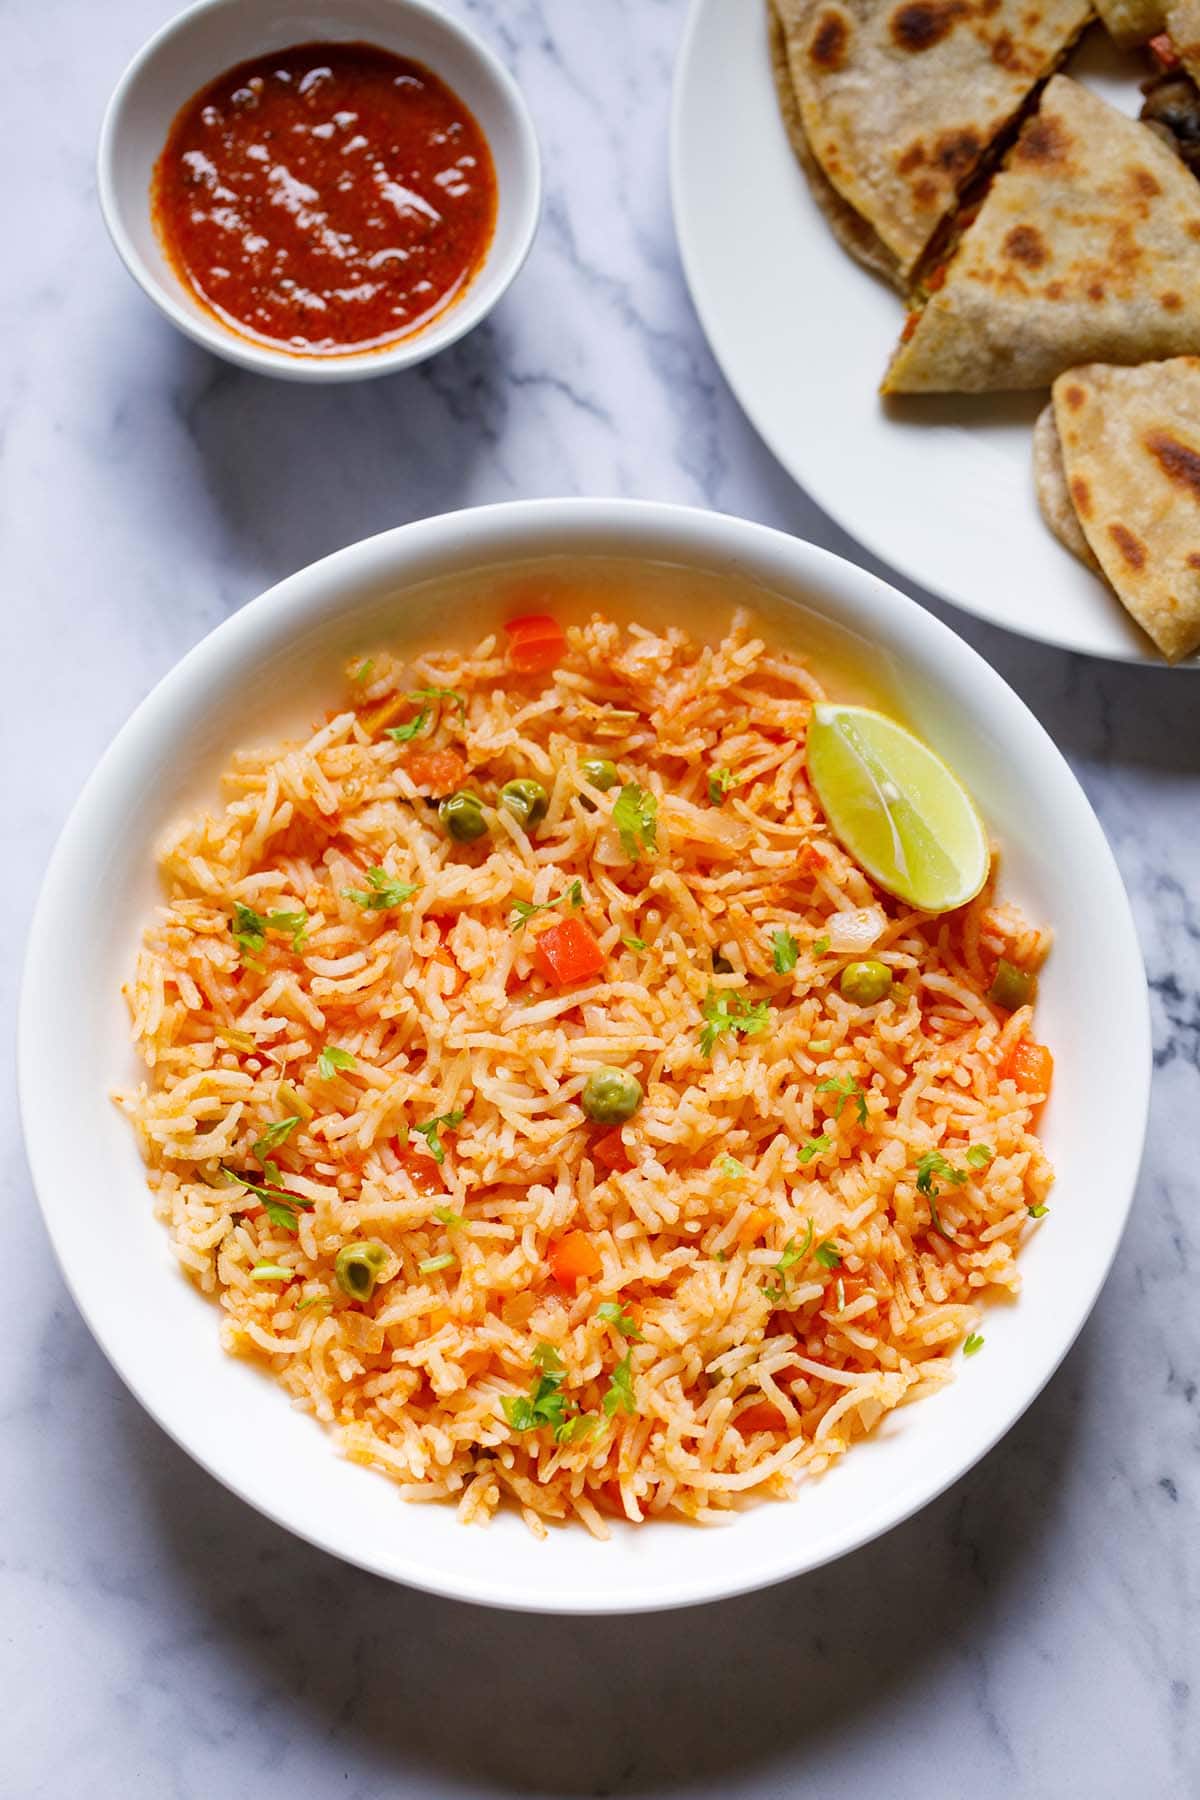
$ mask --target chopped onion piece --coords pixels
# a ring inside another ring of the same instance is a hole
[[[830,950],[836,954],[859,954],[872,948],[883,934],[887,925],[886,916],[880,906],[869,906],[836,913],[827,920],[827,932]]]

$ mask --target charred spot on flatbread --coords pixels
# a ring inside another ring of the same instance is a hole
[[[963,174],[973,166],[982,153],[985,146],[977,133],[968,127],[942,132],[933,145],[933,159],[937,166],[948,174],[956,176]]]
[[[1163,472],[1172,483],[1190,493],[1193,498],[1200,499],[1200,453],[1165,431],[1148,432],[1144,439],[1145,446],[1158,463]]]
[[[1108,524],[1108,535],[1126,564],[1133,570],[1141,570],[1145,565],[1147,557],[1147,549],[1142,541],[1120,521]]]
[[[911,54],[919,54],[929,50],[951,32],[968,10],[962,0],[906,0],[891,14],[890,25],[892,40],[898,48]]]
[[[1168,290],[1159,297],[1161,306],[1166,310],[1172,312],[1180,310],[1183,304],[1182,296],[1174,290]]]
[[[1014,163],[1024,162],[1042,167],[1058,166],[1065,169],[1069,163],[1070,139],[1061,121],[1042,112],[1031,120],[1018,140],[1013,153]]]
[[[851,33],[850,20],[844,12],[829,7],[820,14],[816,21],[808,52],[811,63],[820,71],[827,73],[836,71],[843,67],[848,55]]]
[[[1075,476],[1070,482],[1070,494],[1080,519],[1086,519],[1091,516],[1092,504],[1090,489],[1085,479],[1081,476]]]
[[[1148,198],[1158,196],[1162,191],[1161,185],[1150,171],[1143,166],[1134,164],[1128,171],[1131,188],[1136,195]]]
[[[1069,384],[1064,388],[1063,397],[1066,405],[1073,411],[1077,411],[1085,404],[1086,396],[1083,390],[1077,384]]]
[[[1011,227],[1003,242],[1003,251],[1011,259],[1032,270],[1041,269],[1049,259],[1051,253],[1037,228],[1030,224],[1023,223]]]

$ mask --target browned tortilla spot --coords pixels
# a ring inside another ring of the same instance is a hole
[[[1064,391],[1064,401],[1073,410],[1079,410],[1085,403],[1086,396],[1083,390],[1075,385],[1070,385]]]
[[[940,197],[940,191],[936,183],[925,178],[914,184],[913,191],[914,198],[921,207],[928,207],[935,205]]]
[[[1098,303],[1104,299],[1105,295],[1105,290],[1102,284],[1095,282],[1091,282],[1087,289],[1087,297],[1094,302]]]
[[[975,131],[968,128],[943,132],[934,144],[934,159],[938,166],[948,173],[953,174],[965,171],[973,165],[984,147]]]
[[[897,169],[900,174],[907,175],[925,162],[925,152],[923,144],[918,140],[901,154],[897,162]]]
[[[1091,499],[1090,490],[1086,481],[1082,476],[1077,475],[1070,481],[1070,491],[1077,513],[1082,520],[1091,516]]]
[[[1058,300],[1062,298],[1065,290],[1062,282],[1056,280],[1048,283],[1045,291],[1046,297],[1052,300]]]
[[[893,13],[890,23],[892,39],[900,49],[916,54],[930,49],[951,31],[965,9],[960,0],[908,0]]]
[[[1190,492],[1195,498],[1200,499],[1200,453],[1163,431],[1148,433],[1144,440],[1145,446],[1155,458],[1169,480]]]
[[[1160,184],[1150,171],[1139,165],[1134,165],[1128,172],[1134,190],[1139,194],[1149,197],[1159,195],[1162,191]]]
[[[1022,53],[1014,43],[1010,34],[1005,30],[997,36],[991,47],[991,59],[1000,67],[1012,73],[1025,73],[1026,63]]]
[[[1180,309],[1183,303],[1182,298],[1178,293],[1169,289],[1160,296],[1160,303],[1165,310],[1176,311]]]
[[[1068,145],[1066,134],[1058,121],[1050,117],[1039,115],[1032,120],[1019,139],[1014,154],[1014,160],[1022,160],[1039,165],[1046,165],[1066,162]]]
[[[1049,252],[1037,229],[1030,224],[1020,224],[1011,228],[1004,240],[1003,248],[1006,255],[1030,269],[1040,269],[1048,260]]]
[[[845,60],[849,37],[848,23],[844,15],[838,12],[828,11],[818,19],[809,50],[810,59],[814,65],[823,70],[835,71],[841,67]]]
[[[1185,561],[1188,567],[1195,570],[1200,570],[1200,553],[1194,552],[1190,552],[1186,554]]]
[[[1146,548],[1138,537],[1119,521],[1108,526],[1109,535],[1120,554],[1132,569],[1139,570],[1144,567],[1146,560]]]

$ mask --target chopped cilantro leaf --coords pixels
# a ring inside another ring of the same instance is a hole
[[[977,1144],[970,1147],[966,1155],[966,1163],[973,1168],[980,1168],[988,1166],[994,1157],[994,1151],[988,1146],[981,1144]]]
[[[619,1411],[631,1416],[636,1416],[636,1403],[632,1385],[631,1352],[627,1352],[626,1356],[617,1364],[612,1373],[609,1386],[605,1393],[602,1403],[605,1416],[611,1418]]]
[[[1040,1219],[1047,1215],[1049,1211],[1049,1207],[1044,1203],[1040,1203],[1028,1208],[1029,1217],[1036,1219]]]
[[[830,948],[830,938],[826,936],[820,936],[811,943],[810,952],[816,958],[824,956]]]
[[[801,1164],[806,1165],[816,1157],[832,1147],[832,1141],[827,1135],[823,1134],[807,1141],[798,1153],[798,1159]]]
[[[815,1260],[823,1267],[830,1271],[841,1266],[842,1259],[842,1253],[832,1241],[826,1240],[819,1244],[814,1252]]]
[[[939,1191],[935,1177],[939,1176],[954,1185],[961,1185],[968,1179],[965,1171],[954,1168],[940,1151],[932,1150],[921,1156],[916,1167],[916,1184],[918,1191],[928,1198],[936,1197]]]
[[[326,1294],[314,1294],[296,1303],[294,1309],[297,1313],[305,1311],[315,1306],[330,1306],[334,1304],[332,1297]]]
[[[430,686],[411,691],[408,697],[415,700],[448,701],[457,706],[461,718],[465,720],[467,707],[466,697],[460,690],[436,686]]]
[[[528,920],[537,915],[568,903],[572,909],[578,909],[583,903],[582,881],[575,879],[562,894],[544,903],[514,902],[510,929],[515,931],[521,929]]]
[[[726,794],[738,784],[731,769],[725,766],[716,767],[710,774],[708,781],[708,796],[711,804],[717,807],[721,805]]]
[[[632,1342],[645,1342],[644,1338],[638,1329],[627,1309],[619,1302],[611,1301],[603,1303],[597,1308],[596,1317],[614,1326],[621,1336]]]
[[[641,938],[633,934],[622,935],[621,941],[624,946],[636,952],[644,952],[647,948],[646,942]]]
[[[296,911],[276,911],[264,916],[239,902],[234,902],[231,931],[242,961],[249,968],[259,970],[261,966],[257,959],[265,946],[267,931],[276,931],[291,934],[293,951],[298,951],[303,945],[307,931],[308,913],[303,907]]]
[[[261,1163],[268,1152],[284,1142],[301,1120],[299,1115],[294,1115],[274,1123],[252,1144],[252,1153]]]
[[[781,929],[775,932],[772,939],[773,951],[773,965],[777,974],[786,974],[795,969],[799,956],[799,945],[788,931]]]
[[[560,1445],[569,1445],[589,1435],[600,1423],[596,1414],[578,1413],[555,1425],[553,1434],[555,1442]]]
[[[726,1033],[754,1036],[767,1029],[770,1022],[770,1005],[768,999],[753,1003],[742,994],[719,993],[710,988],[701,1010],[706,1023],[700,1037],[700,1049],[705,1056],[712,1056],[719,1035]]]
[[[534,1352],[534,1360],[542,1371],[527,1395],[502,1397],[501,1405],[506,1419],[513,1431],[523,1432],[551,1426],[556,1443],[569,1443],[586,1434],[597,1422],[593,1415],[578,1415],[576,1403],[560,1392],[566,1371],[553,1346],[539,1343]]]
[[[545,1373],[561,1375],[565,1374],[565,1365],[555,1348],[549,1343],[541,1341],[534,1348],[532,1355],[534,1361]]]
[[[383,868],[375,867],[366,872],[367,890],[343,889],[342,895],[364,910],[381,911],[405,904],[419,890],[420,884],[394,880]]]
[[[642,850],[656,849],[657,800],[655,796],[636,783],[627,783],[622,787],[612,810],[612,821],[617,827],[626,856],[636,861]]]
[[[352,1053],[338,1046],[326,1046],[321,1052],[318,1059],[318,1075],[323,1080],[332,1080],[338,1070],[353,1069],[356,1065],[356,1058]]]
[[[422,732],[430,720],[430,708],[426,705],[413,718],[398,726],[387,728],[384,735],[398,743],[409,742]]]
[[[985,1341],[983,1336],[973,1332],[963,1342],[963,1354],[967,1357],[975,1355],[982,1348]]]
[[[424,1136],[434,1161],[439,1166],[443,1166],[445,1159],[445,1153],[440,1134],[440,1128],[454,1129],[463,1121],[464,1113],[461,1109],[445,1114],[436,1116],[423,1124],[410,1127],[410,1134]]]
[[[817,1083],[817,1091],[837,1095],[832,1114],[835,1120],[840,1120],[847,1099],[854,1099],[859,1123],[865,1125],[868,1119],[868,1112],[864,1093],[854,1078],[848,1074],[842,1078],[828,1077]]]
[[[741,1162],[729,1155],[725,1155],[721,1159],[719,1167],[723,1175],[732,1180],[743,1178],[748,1174],[748,1170]]]

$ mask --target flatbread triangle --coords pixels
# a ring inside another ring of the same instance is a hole
[[[1067,51],[1093,14],[1088,0],[775,0],[805,140],[828,182],[876,235],[905,275],[912,270],[996,139]]]
[[[1085,360],[1130,364],[1200,351],[1200,181],[1151,131],[1066,77],[1056,76],[1046,86],[1038,112],[1025,126],[922,312],[911,315],[883,383],[884,393],[969,392],[1047,387],[1060,372]]]

